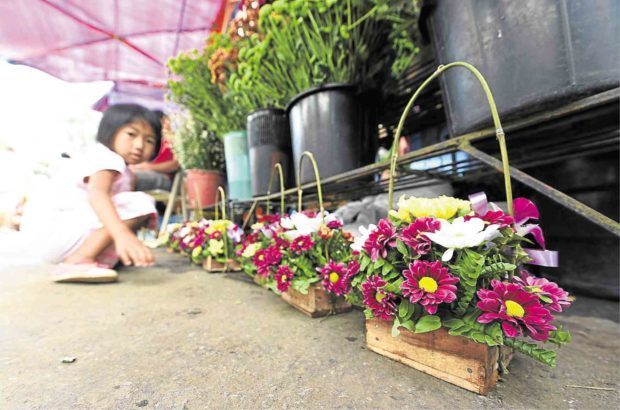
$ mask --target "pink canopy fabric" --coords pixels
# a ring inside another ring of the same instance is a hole
[[[221,27],[225,11],[226,0],[13,0],[0,2],[0,57],[15,63],[34,67],[66,81],[81,82],[104,80],[115,81],[119,87],[129,84],[134,87],[157,88],[161,90],[165,84],[167,75],[166,61],[180,51],[202,47],[210,31]]]

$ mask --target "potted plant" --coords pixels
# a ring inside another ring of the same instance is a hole
[[[322,175],[329,176],[360,166],[362,156],[367,154],[359,137],[365,134],[363,127],[364,114],[358,98],[358,89],[379,84],[381,76],[392,69],[392,61],[416,47],[403,47],[402,27],[394,24],[404,11],[414,7],[414,2],[401,1],[391,2],[379,0],[348,1],[314,0],[305,2],[276,0],[273,4],[267,4],[260,9],[259,26],[261,37],[250,51],[238,55],[240,79],[254,85],[253,92],[261,97],[287,101],[292,140],[294,164],[298,166],[301,153],[307,150],[315,153],[320,162]]]
[[[224,159],[222,142],[215,134],[203,128],[202,124],[196,122],[190,114],[178,128],[176,137],[173,143],[173,150],[186,175],[186,190],[190,205],[201,209],[215,203],[217,187],[224,184],[225,178],[223,173]]]

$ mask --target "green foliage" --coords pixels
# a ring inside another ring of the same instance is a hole
[[[556,367],[556,362],[557,354],[555,351],[542,348],[537,345],[533,343],[529,343],[524,341],[510,338],[504,338],[504,344],[511,347],[520,352],[535,359],[536,360],[551,367]]]
[[[459,316],[464,314],[466,310],[472,301],[477,289],[477,285],[478,279],[483,272],[485,260],[485,256],[470,249],[463,249],[459,254],[456,264],[450,266],[450,271],[459,277],[457,301],[457,306],[454,312]]]
[[[211,48],[203,52],[195,50],[191,53],[181,54],[167,62],[172,76],[168,79],[169,98],[188,109],[195,121],[201,124],[201,129],[208,129],[220,136],[232,131],[245,129],[246,116],[249,110],[240,103],[239,95],[231,92],[226,92],[212,82],[208,64]]]
[[[433,315],[427,315],[420,318],[415,325],[415,333],[425,333],[437,330],[442,326],[440,317]]]
[[[561,325],[557,325],[557,330],[550,332],[548,341],[557,345],[561,347],[563,345],[572,342],[572,338],[571,334],[567,331],[563,331]]]
[[[471,309],[460,319],[455,318],[443,321],[443,326],[449,329],[449,334],[455,336],[461,336],[469,338],[479,343],[483,343],[492,346],[502,345],[504,342],[503,332],[499,323],[482,324],[477,322],[477,319],[481,312],[477,309]]]
[[[203,128],[201,124],[189,117],[177,128],[172,147],[176,157],[181,165],[183,169],[194,169],[211,170],[220,172],[224,172],[225,161],[224,156],[224,150],[222,142],[217,136]]]

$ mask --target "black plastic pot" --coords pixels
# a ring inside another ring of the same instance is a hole
[[[289,123],[286,111],[278,109],[269,108],[255,111],[249,114],[247,118],[247,127],[250,161],[250,169],[252,177],[252,191],[254,196],[265,194],[269,187],[269,182],[273,167],[277,163],[281,163],[284,171],[284,183],[285,187],[290,185],[291,141]],[[279,192],[279,181],[274,181],[271,192]]]
[[[478,68],[487,80],[495,98],[503,120],[538,111],[618,86],[620,75],[620,47],[616,44],[620,34],[620,3],[616,0],[545,0],[525,1],[503,0],[442,0],[425,2],[422,14],[428,16],[420,22],[422,30],[427,24],[439,65],[461,60],[469,62]],[[459,135],[491,124],[487,103],[477,80],[465,69],[449,71],[442,79],[443,96],[452,135]]]
[[[330,84],[324,86],[311,89],[294,97],[287,107],[291,132],[292,147],[295,173],[298,173],[299,159],[304,151],[309,151],[313,153],[317,161],[321,179],[360,167],[362,160],[364,137],[364,118],[362,106],[354,85]],[[302,177],[302,183],[313,181],[315,177],[311,163],[304,161]]]

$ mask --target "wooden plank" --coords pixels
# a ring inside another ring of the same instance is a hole
[[[352,309],[351,305],[342,297],[335,297],[332,304],[332,296],[324,290],[320,284],[315,284],[310,287],[307,295],[302,294],[291,288],[282,294],[282,299],[305,314],[313,318],[325,316],[334,313],[343,313]]]
[[[445,328],[429,333],[417,334],[401,328],[401,335],[395,338],[391,336],[391,323],[380,319],[373,318],[366,321],[367,333],[367,346],[371,350],[433,376],[471,391],[484,395],[495,385],[499,377],[498,362],[500,351],[498,347],[491,347],[460,336],[451,336]],[[511,355],[507,354],[504,360],[506,364],[511,359]]]

